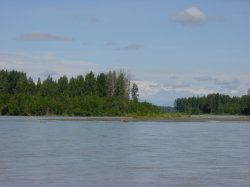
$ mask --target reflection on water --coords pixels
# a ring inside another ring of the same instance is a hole
[[[191,186],[246,187],[250,187],[250,124],[246,122],[235,123],[172,123],[138,122],[125,123],[111,122],[52,121],[42,121],[33,119],[29,117],[0,117],[0,186],[107,186]]]

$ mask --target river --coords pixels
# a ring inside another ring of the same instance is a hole
[[[115,122],[101,122],[46,120],[39,120],[29,117],[0,117],[0,187],[31,187],[35,186],[64,187],[96,186],[121,187],[142,186],[201,187],[250,187],[250,122],[244,122],[131,122],[127,123]]]

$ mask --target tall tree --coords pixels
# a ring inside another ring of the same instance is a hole
[[[103,97],[107,96],[108,94],[108,76],[106,74],[102,73],[98,75],[97,78],[97,90],[98,96]]]
[[[8,72],[3,70],[1,70],[0,73],[0,94],[7,94],[8,92],[9,83],[8,80]]]
[[[42,86],[41,84],[40,93],[42,96],[55,96],[57,93],[57,88],[56,83],[52,78],[51,76],[48,76],[47,79],[44,80]]]
[[[94,73],[91,71],[90,73],[86,74],[85,79],[85,95],[91,96],[96,95],[97,85],[96,79]]]
[[[77,82],[75,78],[73,77],[71,77],[71,78],[68,85],[68,95],[71,97],[77,96]]]
[[[119,97],[123,99],[127,99],[128,101],[129,97],[129,81],[126,74],[124,70],[120,70],[118,73],[115,85],[115,96]]]
[[[13,94],[14,94],[16,89],[17,83],[20,78],[23,78],[24,80],[25,76],[27,80],[26,73],[22,72],[20,72],[12,70],[12,71],[9,72],[8,77],[8,81],[9,85],[8,89],[8,93]]]
[[[27,88],[26,93],[29,94],[35,94],[36,92],[36,86],[32,78],[30,76],[27,81]]]
[[[85,81],[83,76],[82,75],[78,75],[76,78],[76,88],[77,86],[76,90],[77,96],[83,96],[85,93]]]
[[[64,76],[59,78],[57,83],[58,91],[60,95],[64,96],[68,95],[68,79],[64,74]]]
[[[113,96],[115,95],[115,91],[116,77],[116,72],[114,71],[109,71],[108,76],[107,74],[108,84],[108,96]]]
[[[16,79],[15,88],[13,89],[14,91],[14,93],[27,93],[28,87],[28,82],[27,78],[25,74],[21,74],[23,75],[18,75],[20,76]]]
[[[40,94],[40,89],[42,85],[41,80],[42,79],[38,78],[36,86],[36,92],[39,96]]]
[[[131,90],[131,94],[133,102],[134,101],[138,101],[138,95],[139,97],[138,91],[139,91],[138,87],[136,83],[133,83]]]

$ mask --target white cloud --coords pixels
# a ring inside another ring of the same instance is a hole
[[[202,12],[199,9],[195,8],[189,8],[183,11],[172,14],[170,18],[170,21],[181,23],[190,24],[202,24],[207,22],[208,21],[208,17]]]
[[[39,40],[43,41],[54,40],[61,40],[59,41],[68,40],[73,40],[73,38],[68,37],[58,36],[54,35],[41,32],[40,32],[34,31],[36,32],[31,32],[23,34],[15,38],[15,40]]]
[[[138,86],[140,92],[139,94],[141,98],[146,99],[150,98],[155,95],[159,92],[161,91],[161,85],[159,83],[151,81],[135,81]]]
[[[239,91],[237,90],[231,90],[230,93],[234,95],[237,94],[238,94]]]
[[[224,21],[224,18],[222,17],[218,18],[212,17],[207,16],[207,15],[197,8],[189,8],[185,10],[180,12],[175,13],[170,16],[170,21],[182,24],[195,25],[201,25],[206,23],[210,21],[215,21],[219,22]]]
[[[250,73],[236,72],[232,73],[232,72],[226,73],[228,72],[171,72],[161,71],[153,72],[155,71],[141,72],[137,71],[131,73],[137,76],[133,79],[137,79],[136,83],[138,84],[140,98],[159,105],[172,105],[175,99],[182,97],[203,96],[212,93],[218,93],[225,94],[233,96],[240,96],[246,94],[249,87],[248,80],[250,80]]]
[[[153,96],[162,91],[166,91],[183,92],[188,92],[195,95],[205,95],[211,93],[215,93],[215,91],[214,90],[204,89],[196,88],[198,89],[192,88],[188,87],[190,86],[186,86],[180,85],[181,86],[175,85],[165,85],[162,83],[150,81],[136,81],[136,85],[137,83],[140,91],[141,91],[140,94],[144,98],[149,98],[152,96]]]
[[[211,93],[215,93],[217,91],[206,89],[189,89],[186,91],[188,91],[193,94],[196,95],[206,95]]]

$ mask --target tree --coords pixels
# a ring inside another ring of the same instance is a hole
[[[108,80],[108,96],[113,96],[115,95],[115,91],[116,77],[116,72],[114,71],[110,71],[107,76]]]
[[[85,95],[91,96],[96,95],[97,86],[96,84],[96,80],[95,76],[92,71],[90,73],[86,74],[85,79]]]
[[[39,96],[40,94],[40,89],[42,85],[40,78],[39,77],[36,85],[36,92]]]
[[[98,75],[97,78],[97,92],[98,96],[103,97],[107,96],[108,94],[108,76],[106,74],[102,73]]]
[[[9,87],[8,78],[8,72],[3,70],[1,70],[0,73],[0,94],[7,94],[8,92],[8,85]]]
[[[122,98],[126,98],[126,87],[125,83],[126,85],[125,76],[122,72],[118,75],[115,85],[115,96]]]
[[[75,82],[76,80],[76,95],[79,96],[83,96],[85,92],[85,81],[82,75],[79,75],[77,76]]]
[[[59,78],[57,83],[58,91],[60,95],[65,96],[68,94],[68,79],[64,74],[64,76]]]
[[[40,93],[42,96],[55,96],[57,93],[57,89],[55,81],[53,80],[51,76],[48,76],[47,79],[44,80],[42,86],[41,84]]]
[[[134,101],[138,101],[138,95],[139,97],[138,91],[139,91],[138,87],[136,83],[133,83],[131,91],[132,100]]]
[[[28,85],[28,81],[26,75],[23,75],[21,76],[17,79],[14,91],[14,93],[27,93]]]
[[[68,94],[70,97],[74,97],[77,96],[77,90],[76,92],[77,88],[77,83],[75,82],[77,82],[75,78],[73,77],[71,77],[71,78],[68,85]]]
[[[27,85],[26,94],[35,94],[36,92],[36,86],[32,78],[30,76],[27,81]]]
[[[19,79],[23,79],[24,81],[25,77],[27,80],[26,74],[23,72],[18,72],[13,70],[9,72],[8,75],[8,82],[9,84],[8,89],[8,93],[10,94],[14,94],[16,90],[17,83]]]
[[[115,96],[118,97],[123,98],[121,99],[129,100],[129,92],[130,82],[127,76],[127,75],[124,70],[120,70],[117,74],[117,78],[115,84]]]
[[[249,96],[250,94],[250,89],[249,87],[247,94],[248,93]]]

